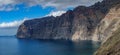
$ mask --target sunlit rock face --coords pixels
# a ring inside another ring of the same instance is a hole
[[[119,9],[118,6],[119,6],[120,7],[120,4],[118,5],[117,4],[116,7],[111,8],[108,13],[105,17],[106,18],[102,19],[100,23],[97,27],[94,35],[96,36],[92,36],[95,37],[92,39],[96,39],[96,37],[97,36],[99,36],[99,38],[97,38],[99,40],[100,38],[101,42],[103,40],[105,40],[110,37],[113,33],[115,31],[119,28],[120,22],[120,8]]]
[[[95,53],[94,55],[120,55],[120,29],[119,27],[116,31],[113,31],[115,32],[111,35],[112,36],[108,38],[100,47]],[[120,25],[118,26],[120,27]]]
[[[17,36],[19,38],[29,38],[46,39],[61,39],[77,41],[82,40],[88,40],[99,41],[103,41],[107,39],[118,27],[118,26],[120,23],[120,11],[119,6],[120,8],[119,4],[120,6],[120,0],[105,0],[101,2],[99,2],[89,7],[81,6],[76,7],[74,10],[70,10],[60,16],[54,17],[53,16],[41,18],[39,19],[28,20],[26,21],[22,24],[20,26],[18,29]]]

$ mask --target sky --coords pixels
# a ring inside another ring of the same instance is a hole
[[[15,35],[20,24],[21,24],[26,20],[38,18],[40,18],[53,15],[53,16],[57,17],[55,16],[59,16],[64,13],[68,10],[71,10],[78,6],[88,6],[92,5],[97,2],[99,1],[103,1],[101,0],[0,0],[0,36],[6,36]]]

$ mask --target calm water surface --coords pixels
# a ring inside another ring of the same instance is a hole
[[[82,41],[78,43],[79,42],[64,41],[60,41],[46,40],[47,41],[43,40],[39,40],[27,39],[18,39],[15,37],[10,36],[12,37],[2,36],[0,38],[0,55],[93,55],[93,52],[99,47],[99,43],[97,42],[86,41]]]

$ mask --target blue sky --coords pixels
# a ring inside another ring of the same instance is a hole
[[[52,16],[50,15],[57,16],[61,15],[61,14],[66,12],[67,10],[72,9],[77,6],[81,5],[88,6],[92,5],[96,2],[101,1],[103,0],[0,0],[0,36],[5,35],[15,35],[18,27],[20,24],[24,22],[24,20],[34,19],[35,18],[39,18],[47,16]]]
[[[40,6],[35,6],[28,8],[26,8],[22,5],[17,6],[20,8],[18,10],[4,11],[0,11],[0,23],[5,22],[10,22],[16,20],[20,20],[26,18],[35,18],[42,17],[48,14],[53,10],[56,8],[50,7],[43,8]]]

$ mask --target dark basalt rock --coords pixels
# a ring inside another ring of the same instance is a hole
[[[106,17],[111,9],[116,6],[115,5],[119,4],[120,0],[105,0],[101,2],[99,2],[89,7],[81,6],[76,7],[74,10],[70,10],[60,16],[54,17],[53,16],[40,18],[38,19],[28,20],[23,23],[23,25],[22,23],[18,29],[17,36],[19,38],[29,38],[46,39],[59,39],[76,40],[87,40],[102,41],[109,36],[112,32],[111,32],[107,34],[106,33],[105,31],[107,31],[110,29],[106,30],[108,29],[101,30],[101,28],[105,27],[103,26],[107,24],[106,22],[112,23],[108,21],[106,21]],[[106,26],[106,28],[108,27],[110,26]],[[111,28],[111,30],[113,29],[115,28]],[[106,36],[105,38],[103,37]],[[104,23],[106,24],[103,24]]]

